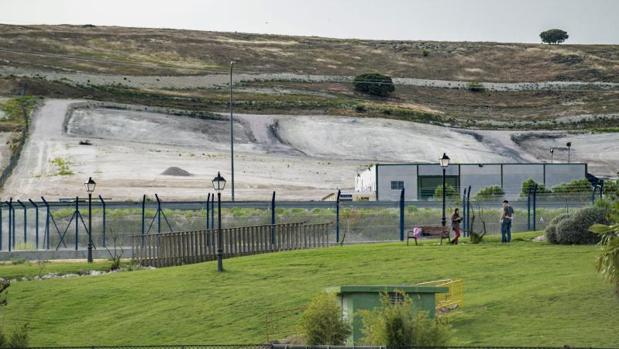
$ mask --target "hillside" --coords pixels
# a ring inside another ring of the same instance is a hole
[[[236,60],[239,72],[351,75],[379,69],[383,72],[395,76],[450,80],[511,81],[542,81],[557,80],[610,81],[619,82],[619,46],[607,45],[546,45],[505,43],[347,40],[326,38],[160,29],[82,26],[32,26],[0,25],[0,47],[3,64],[22,68],[136,75],[161,75],[202,74],[206,72],[227,72],[230,60]]]
[[[265,316],[277,312],[279,338],[292,334],[299,317],[298,308],[304,306],[312,296],[326,287],[349,284],[407,284],[447,278],[464,279],[465,295],[464,306],[448,316],[454,331],[453,345],[506,346],[550,346],[615,347],[619,344],[615,329],[619,327],[619,305],[611,287],[594,272],[594,258],[598,251],[597,246],[554,246],[530,241],[531,235],[517,235],[510,247],[490,241],[480,245],[439,246],[430,241],[416,247],[394,244],[361,245],[260,255],[225,260],[225,274],[218,275],[212,262],[178,267],[75,278],[17,282],[11,286],[9,304],[0,315],[3,324],[29,323],[32,330],[32,346],[69,345],[130,345],[210,343],[256,343],[265,341]],[[9,265],[0,266],[0,274],[16,268]]]

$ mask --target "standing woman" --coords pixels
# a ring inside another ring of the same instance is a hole
[[[459,214],[459,208],[455,208],[453,213],[451,217],[452,227],[453,230],[455,234],[454,239],[449,242],[457,245],[460,237],[461,236],[460,223],[462,219]]]

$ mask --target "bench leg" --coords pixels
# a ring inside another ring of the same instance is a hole
[[[418,238],[414,237],[416,238],[414,238],[416,246],[418,245]]]
[[[410,237],[407,237],[406,243],[408,247],[409,245],[409,243]]]

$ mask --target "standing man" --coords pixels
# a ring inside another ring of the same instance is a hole
[[[511,240],[511,227],[514,211],[507,200],[503,200],[503,206],[501,218],[501,243],[509,243]]]

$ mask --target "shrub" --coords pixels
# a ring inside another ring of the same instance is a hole
[[[553,218],[549,223],[544,232],[545,237],[546,241],[550,243],[555,244],[557,243],[556,230],[558,224],[562,221],[569,218],[571,214],[564,213],[566,214],[561,214]]]
[[[15,330],[13,332],[10,336],[8,341],[5,348],[15,349],[28,348],[29,341],[28,330],[28,324],[24,324],[23,326],[19,327]]]
[[[483,84],[477,81],[472,81],[467,84],[467,89],[472,92],[481,92],[485,91],[485,88]]]
[[[459,202],[460,200],[460,195],[452,185],[448,184],[445,185],[446,191],[445,189],[446,195],[446,200]],[[434,199],[437,200],[442,200],[442,194],[443,192],[442,185],[439,185],[435,190],[434,195]]]
[[[301,328],[307,345],[343,345],[351,332],[350,325],[342,319],[342,313],[334,294],[323,292],[317,296],[312,300],[303,314],[301,321]]]
[[[608,224],[607,215],[608,211],[604,209],[596,207],[587,207],[579,210],[569,218],[565,218],[556,225],[556,243],[561,244],[592,244],[596,243],[600,240],[599,236],[589,231],[590,227],[595,224]]]
[[[355,106],[355,111],[359,113],[363,113],[368,111],[367,110],[366,106],[362,104],[359,104]]]
[[[500,186],[494,185],[495,186],[484,187],[473,197],[477,200],[485,200],[502,198],[505,194],[503,190]]]
[[[568,33],[562,30],[558,29],[550,29],[540,33],[540,37],[543,43],[554,44],[563,43],[566,39],[570,38],[569,37]]]
[[[536,184],[537,186],[537,193],[540,194],[546,193],[550,193],[551,192],[547,189],[546,189],[544,185],[536,182],[536,181],[531,178],[529,178],[522,183],[521,192],[521,197],[528,197],[529,189],[530,188],[534,188]]]
[[[384,97],[395,91],[395,88],[391,77],[384,75],[376,73],[368,73],[356,76],[353,81],[354,88],[356,91],[376,96]]]
[[[574,180],[566,183],[560,184],[552,188],[552,193],[582,193],[591,194],[592,190],[591,183],[586,179],[577,179],[579,180]]]
[[[415,346],[431,347],[444,346],[448,343],[449,337],[449,330],[446,324],[439,320],[430,320],[425,313],[421,312],[414,313],[411,299],[407,295],[400,293],[397,298],[402,298],[401,302],[391,302],[388,294],[383,294],[381,301],[382,306],[372,311],[365,311],[361,313],[364,323],[364,338],[365,344],[372,345],[387,346],[387,348],[407,348]]]

